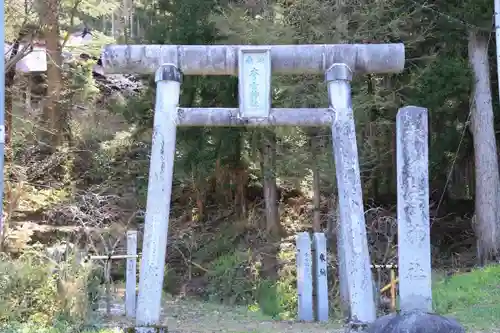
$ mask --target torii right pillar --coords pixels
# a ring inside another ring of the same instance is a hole
[[[343,286],[347,284],[347,295],[340,295],[349,300],[349,319],[351,325],[361,327],[376,320],[376,312],[373,289],[373,282],[370,265],[370,258],[367,240],[362,191],[356,134],[351,97],[351,90],[352,70],[344,63],[334,63],[326,72],[326,77],[330,106],[335,113],[332,125],[333,151],[334,155],[339,201],[340,228],[338,228],[338,240],[343,246],[339,250],[339,275]]]

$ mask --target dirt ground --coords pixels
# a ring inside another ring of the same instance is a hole
[[[259,313],[253,312],[244,307],[233,306],[231,307],[189,299],[175,298],[166,295],[163,299],[162,321],[168,328],[168,332],[183,333],[208,333],[217,332],[248,333],[252,332],[259,333],[301,333],[305,332],[312,333],[339,333],[344,331],[339,322],[334,322],[322,324],[316,323],[304,323],[289,321],[274,321]],[[112,305],[111,316],[106,319],[106,326],[115,327],[133,327],[133,321],[127,320],[124,316],[123,291],[118,291]],[[99,311],[104,314],[106,305],[102,304]]]
[[[166,294],[163,298],[162,324],[168,327],[168,333],[277,333],[345,333],[344,329],[339,321],[332,321],[328,323],[306,323],[290,321],[274,321],[258,312],[250,311],[247,307],[237,306],[227,306],[186,298],[175,298]],[[124,295],[123,289],[115,289],[111,310],[111,316],[105,316],[105,303],[101,303],[99,311],[103,317],[106,326],[124,328],[134,326],[134,321],[125,318]],[[468,332],[477,333],[500,333],[498,328],[486,331],[469,328]]]

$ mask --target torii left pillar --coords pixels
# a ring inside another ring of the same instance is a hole
[[[176,141],[177,117],[177,109],[180,96],[181,74],[178,68],[173,64],[165,64],[156,71],[155,80],[157,85],[151,155],[145,223],[139,286],[139,295],[136,313],[136,327],[144,327],[143,332],[151,331],[145,327],[158,324],[161,313],[161,298],[163,287],[169,216],[171,199],[172,182]]]

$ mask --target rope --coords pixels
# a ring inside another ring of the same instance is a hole
[[[444,199],[447,189],[449,182],[450,182],[454,167],[456,163],[460,149],[464,139],[466,131],[468,130],[470,123],[470,119],[472,115],[473,105],[475,102],[475,94],[473,94],[469,104],[469,111],[466,122],[465,121],[464,127],[462,131],[461,137],[453,159],[451,165],[449,166],[449,170],[444,187],[441,194],[436,210],[436,216],[439,212],[439,209]],[[488,40],[487,45],[488,50],[492,39],[492,32],[490,31]],[[494,23],[495,18],[493,14],[492,19],[492,23]]]

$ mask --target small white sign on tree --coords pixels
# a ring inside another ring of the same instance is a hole
[[[16,63],[16,70],[24,73],[33,72],[43,72],[47,70],[47,61],[46,48],[41,46],[34,46],[32,51],[30,52],[24,57]]]

